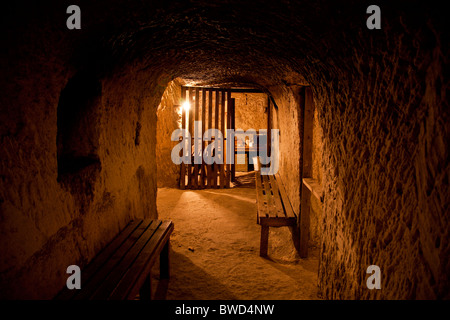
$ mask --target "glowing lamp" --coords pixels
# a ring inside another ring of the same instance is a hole
[[[190,103],[187,101],[185,101],[182,105],[182,107],[186,112],[189,111],[190,107]]]

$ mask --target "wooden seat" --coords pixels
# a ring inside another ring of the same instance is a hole
[[[268,247],[269,227],[295,226],[297,223],[297,217],[293,210],[290,202],[288,198],[283,184],[281,178],[278,174],[274,175],[261,175],[260,171],[256,171],[256,177],[257,211],[257,223],[261,225],[260,256],[267,256]]]
[[[169,278],[169,239],[174,227],[172,221],[148,220],[138,220],[130,222],[124,230],[91,261],[81,272],[81,290],[64,288],[55,299],[68,300],[81,300],[85,299],[100,300],[117,300],[134,299],[140,293],[140,299],[150,299],[151,289],[151,269],[158,256],[160,256],[160,278]]]

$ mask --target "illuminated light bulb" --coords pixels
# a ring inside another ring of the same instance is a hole
[[[190,103],[187,101],[185,101],[182,106],[182,108],[186,111],[188,111],[190,108]]]

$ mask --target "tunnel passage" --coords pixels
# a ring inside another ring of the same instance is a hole
[[[204,1],[142,1],[82,3],[82,30],[68,30],[65,26],[65,11],[69,3],[54,0],[49,6],[29,5],[25,11],[16,4],[9,6],[2,33],[7,49],[2,52],[0,84],[6,94],[1,97],[1,144],[4,159],[1,166],[1,243],[0,284],[2,297],[51,298],[66,281],[66,265],[88,262],[133,217],[156,217],[156,129],[156,110],[168,82],[180,76],[192,86],[241,86],[259,88],[270,91],[278,106],[282,153],[288,155],[293,146],[300,146],[298,131],[302,129],[302,88],[309,85],[312,89],[323,145],[320,164],[324,200],[318,224],[321,230],[320,249],[319,288],[325,298],[449,298],[448,189],[448,106],[446,92],[448,85],[448,45],[445,19],[439,14],[444,10],[415,1],[408,3],[383,3],[383,28],[371,31],[366,28],[367,3],[356,1],[341,3],[318,1],[243,3],[235,1],[208,2]],[[94,94],[101,120],[93,133],[97,152],[82,153],[102,166],[88,200],[58,183],[58,131],[58,105],[63,91],[80,70],[88,70],[97,75],[101,90]],[[290,177],[299,176],[300,159],[287,156],[280,161],[280,173],[286,177],[288,195],[300,207],[300,182]],[[368,290],[365,286],[366,268],[374,263],[382,269],[382,290]]]

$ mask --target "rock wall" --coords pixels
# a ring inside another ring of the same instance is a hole
[[[280,88],[273,88],[271,91],[278,107],[277,111],[272,105],[272,110],[271,114],[277,118],[278,125],[273,126],[280,130],[279,159],[279,172],[286,189],[287,195],[291,202],[294,212],[298,215],[300,211],[300,134],[301,114],[299,101],[296,101],[296,95],[299,95],[299,87],[297,85],[292,89],[280,90]]]
[[[58,158],[58,133],[68,128],[57,126],[61,94],[70,80],[78,74],[79,67],[75,66],[67,53],[74,45],[66,37],[61,39],[59,33],[43,23],[42,29],[32,32],[28,30],[10,35],[8,56],[0,59],[3,72],[0,83],[7,94],[1,96],[1,134],[0,147],[2,151],[0,197],[0,299],[50,299],[65,285],[67,277],[66,269],[70,264],[84,265],[133,218],[156,217],[156,170],[155,155],[156,133],[156,108],[163,91],[156,86],[155,74],[141,73],[139,65],[129,65],[112,73],[96,78],[100,90],[89,109],[82,110],[85,132],[79,131],[63,143],[72,146],[65,150],[77,150],[77,143],[83,144],[84,134],[90,136],[96,147],[91,150],[99,161],[94,164],[78,167],[62,175],[58,174],[61,164]],[[156,90],[143,90],[150,85]],[[26,27],[11,25],[18,30]],[[68,127],[70,120],[62,122]]]
[[[279,171],[290,201],[296,214],[300,215],[300,201],[301,175],[302,159],[301,159],[303,123],[304,93],[302,86],[295,85],[285,89],[276,88],[272,88],[272,93],[274,96],[278,109],[272,106],[272,121],[273,127],[280,129],[280,166]],[[313,121],[313,149],[312,160],[313,178],[321,181],[322,160],[321,162],[322,145],[321,128],[317,116],[318,114],[316,109]],[[315,197],[311,197],[310,228],[310,246],[316,246],[320,244],[321,234],[322,205]]]
[[[323,132],[323,186],[326,193],[322,220],[323,230],[319,284],[324,297],[331,299],[346,299],[350,298],[419,299],[449,298],[449,285],[448,204],[449,195],[448,180],[449,171],[448,152],[444,141],[448,141],[448,104],[442,79],[444,49],[436,42],[425,37],[429,29],[415,29],[418,37],[434,43],[434,49],[414,46],[410,30],[404,30],[395,36],[389,35],[389,57],[376,61],[365,55],[355,58],[353,68],[355,73],[348,76],[348,81],[332,86],[315,86],[319,119]],[[365,284],[367,266],[375,264],[381,268],[381,290],[368,290]]]
[[[264,112],[267,106],[267,95],[260,93],[232,93],[231,97],[235,99],[235,121],[236,129],[241,129],[245,131],[249,129],[253,129],[258,130],[267,128],[267,113]]]
[[[171,157],[171,152],[173,148],[178,142],[171,141],[171,136],[173,131],[181,127],[181,114],[178,107],[182,104],[181,97],[181,85],[176,79],[175,81],[170,82],[163,94],[162,98],[157,110],[157,142],[156,149],[157,177],[158,175],[157,184],[158,187],[176,187],[179,185],[180,167],[172,162]]]

